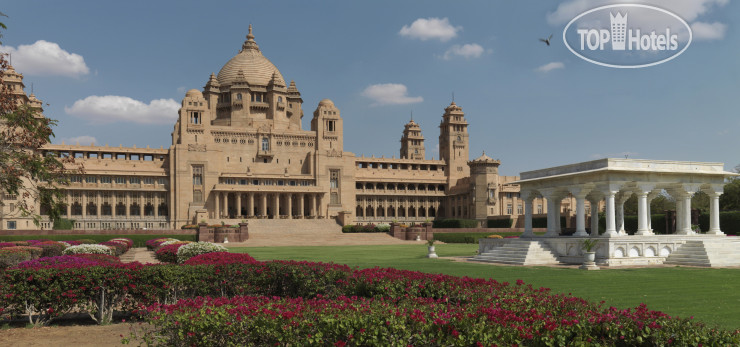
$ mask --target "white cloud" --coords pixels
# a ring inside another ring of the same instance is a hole
[[[98,144],[98,142],[96,138],[92,136],[84,135],[75,137],[68,138],[64,138],[60,139],[60,141],[66,143],[64,144],[74,145],[79,144],[85,146],[85,145]]]
[[[463,57],[467,59],[476,58],[480,57],[485,51],[483,47],[475,43],[471,43],[473,44],[454,45],[449,49],[445,52],[442,58],[445,60],[449,60],[456,56]]]
[[[104,123],[119,121],[130,122],[144,124],[166,124],[174,122],[177,118],[180,105],[181,104],[172,99],[163,99],[153,100],[148,104],[142,102],[128,97],[108,95],[106,96],[90,96],[82,100],[78,100],[70,107],[65,107],[65,113],[95,122]]]
[[[723,39],[726,33],[727,25],[718,22],[710,23],[700,22],[698,21],[691,24],[691,28],[693,33],[693,38],[697,40],[714,40]]]
[[[705,14],[709,12],[715,7],[720,7],[729,3],[729,0],[637,0],[628,2],[633,3],[639,3],[648,4],[668,10],[675,13],[688,22],[694,21],[697,17]],[[556,10],[547,14],[547,20],[550,25],[558,25],[566,23],[582,12],[604,5],[611,4],[622,4],[626,1],[616,0],[568,0],[559,4]]]
[[[177,88],[178,95],[179,94],[185,94],[185,93],[187,90],[188,89],[184,86],[181,86]]]
[[[419,103],[423,101],[423,97],[419,96],[415,97],[411,97],[406,94],[408,94],[407,87],[402,84],[386,83],[388,84],[377,84],[368,86],[361,94],[375,101],[371,106],[393,105]]]
[[[564,63],[560,62],[551,62],[537,68],[536,70],[543,73],[546,73],[556,69],[564,69],[565,67]]]
[[[54,75],[72,77],[78,78],[89,73],[89,69],[81,55],[67,52],[60,47],[57,43],[40,40],[31,45],[21,45],[16,48],[9,46],[1,47],[2,52],[11,54],[12,63],[18,72],[30,75]]]
[[[457,36],[457,32],[462,30],[462,27],[455,27],[450,24],[448,18],[420,18],[414,21],[410,26],[406,25],[403,26],[399,33],[402,36],[419,39],[423,41],[431,39],[438,39],[443,42],[445,42]]]

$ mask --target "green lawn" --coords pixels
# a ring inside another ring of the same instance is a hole
[[[621,308],[635,307],[641,303],[647,304],[650,309],[662,311],[674,316],[687,317],[693,316],[697,320],[728,329],[740,329],[740,269],[711,269],[682,267],[642,269],[606,269],[598,271],[588,271],[566,268],[507,266],[455,262],[437,259],[427,259],[425,244],[420,243],[413,245],[303,247],[255,247],[231,248],[235,252],[246,252],[259,260],[285,259],[330,262],[362,267],[389,267],[435,273],[495,279],[499,281],[514,282],[519,278],[534,286],[551,288],[555,292],[566,293],[596,301],[605,301],[605,305]],[[439,257],[474,255],[478,245],[464,244],[445,244],[436,246]]]

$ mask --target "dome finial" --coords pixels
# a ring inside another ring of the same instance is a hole
[[[254,39],[255,37],[252,32],[252,26],[253,25],[249,24],[248,34],[246,37],[247,40],[244,43],[242,47],[242,51],[249,50],[255,50],[259,52],[259,48]]]

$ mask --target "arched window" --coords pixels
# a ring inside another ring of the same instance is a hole
[[[363,217],[363,210],[361,206],[357,205],[356,210],[356,216],[359,217]]]
[[[283,100],[282,96],[278,96],[278,102],[283,102]]]
[[[237,93],[237,100],[242,100],[242,95],[241,93]]]
[[[265,151],[269,151],[269,142],[268,138],[264,137],[262,139],[262,150]]]

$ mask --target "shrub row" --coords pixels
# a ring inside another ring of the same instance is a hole
[[[434,233],[434,239],[446,243],[467,243],[471,244],[478,243],[478,239],[487,238],[492,235],[498,235],[504,238],[513,238],[518,237],[522,234],[519,232],[476,232],[472,233]],[[535,232],[535,235],[543,235],[545,232]]]
[[[382,233],[390,231],[390,224],[382,223],[376,225],[371,223],[366,225],[346,225],[342,227],[342,233]]]
[[[115,238],[100,244],[95,244],[94,240],[83,239],[72,241],[28,240],[24,241],[0,242],[0,269],[11,267],[25,261],[37,259],[41,257],[52,257],[64,255],[85,254],[102,254],[106,255],[119,256],[127,251],[133,244],[133,240],[122,238]]]
[[[514,221],[510,218],[504,218],[502,219],[487,220],[487,227],[490,228],[511,228]]]
[[[738,235],[740,232],[740,211],[727,211],[723,212],[720,212],[720,228],[725,234],[732,235]],[[710,222],[710,218],[709,214],[702,214],[699,218],[699,223],[701,230],[705,232],[709,230]]]
[[[30,234],[28,235],[15,235],[11,236],[7,235],[0,236],[0,242],[5,241],[16,241],[34,239],[41,239],[53,241],[63,241],[67,242],[75,240],[86,239],[91,243],[95,244],[96,243],[108,241],[114,238],[126,238],[133,241],[133,247],[145,247],[146,241],[153,239],[165,237],[173,237],[185,241],[195,241],[195,235],[184,235],[180,234],[176,235],[164,234],[155,235],[147,234],[126,234],[104,235],[84,235],[80,234],[76,235],[36,235]]]
[[[478,221],[474,220],[466,219],[445,219],[443,220],[437,220],[433,221],[433,227],[436,228],[478,228]]]

